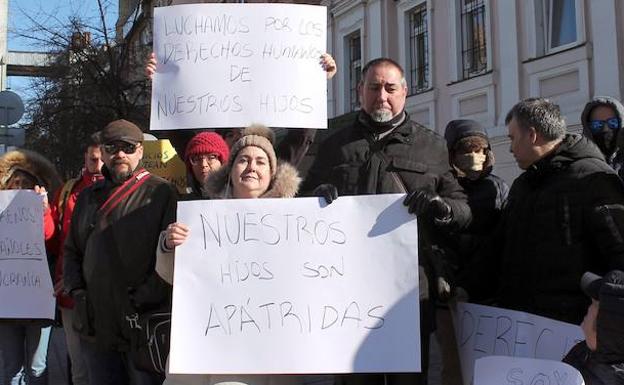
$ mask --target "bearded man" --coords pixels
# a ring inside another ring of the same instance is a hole
[[[80,334],[82,351],[86,361],[90,385],[135,384],[160,384],[164,378],[137,369],[128,354],[138,313],[170,306],[170,288],[155,272],[156,249],[160,232],[174,219],[176,197],[174,189],[167,181],[149,173],[141,166],[143,133],[135,124],[125,120],[117,120],[108,124],[101,132],[103,171],[104,179],[85,189],[78,197],[64,248],[64,289],[75,301],[74,327]]]

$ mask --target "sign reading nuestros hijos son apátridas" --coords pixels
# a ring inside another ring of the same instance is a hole
[[[170,367],[171,373],[337,373],[360,372],[419,372],[420,366],[417,221],[402,205],[403,195],[344,196],[323,208],[318,198],[276,199],[240,199],[179,202],[177,220],[190,226],[190,239],[176,249]]]

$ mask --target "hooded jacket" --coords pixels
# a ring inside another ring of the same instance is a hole
[[[55,168],[51,162],[41,155],[33,151],[22,149],[18,149],[6,153],[0,157],[0,190],[5,190],[8,182],[15,171],[20,170],[24,171],[36,177],[38,184],[44,186],[50,193],[54,193],[60,186],[62,182]]]
[[[471,120],[453,120],[446,126],[445,135],[449,152],[449,162],[453,169],[453,173],[464,190],[468,198],[468,203],[472,213],[472,221],[467,229],[456,232],[450,236],[446,245],[451,249],[447,251],[449,267],[448,274],[452,276],[469,266],[478,248],[493,231],[499,220],[509,191],[509,187],[504,180],[492,174],[495,158],[489,142],[487,133],[480,124]],[[476,179],[461,175],[453,161],[457,144],[461,139],[475,136],[482,137],[487,143],[487,147],[484,152],[487,157],[482,170]]]
[[[594,141],[594,136],[590,128],[589,123],[591,112],[593,109],[601,105],[611,107],[620,121],[620,127],[616,139],[616,146],[615,151],[611,156],[606,159],[607,163],[617,172],[620,177],[624,177],[624,107],[617,99],[606,96],[598,96],[593,98],[590,102],[586,104],[581,116],[581,121],[583,128],[583,134]]]
[[[0,157],[0,190],[5,190],[11,178],[16,171],[23,171],[35,177],[38,185],[46,188],[48,192],[48,197],[52,197],[54,192],[60,187],[62,181],[55,168],[51,162],[41,155],[33,151],[22,149],[18,149],[6,153]],[[55,230],[54,221],[49,206],[44,213],[44,237],[47,242],[54,236]],[[53,245],[47,244],[48,247]]]
[[[624,385],[624,273],[620,271],[613,271],[604,277],[610,276],[603,284],[600,290],[599,307],[596,323],[596,350],[592,352],[584,341],[576,345],[566,356],[563,361],[577,368],[583,376],[586,385]]]
[[[590,140],[580,135],[568,134],[552,152],[532,165],[514,181],[499,225],[487,250],[483,250],[480,268],[471,272],[472,283],[468,284],[469,292],[482,290],[496,293],[500,306],[577,324],[582,320],[589,301],[580,289],[578,283],[583,273],[588,270],[601,275],[612,269],[624,269],[624,186],[621,180],[605,162],[602,153]],[[492,280],[498,289],[493,291]]]

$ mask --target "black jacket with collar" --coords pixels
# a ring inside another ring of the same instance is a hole
[[[320,147],[320,151],[302,186],[302,191],[310,193],[317,185],[328,183],[333,184],[337,188],[339,195],[358,195],[423,191],[438,194],[451,206],[453,214],[452,221],[445,226],[449,229],[463,228],[469,224],[471,217],[465,194],[450,170],[446,145],[444,139],[432,131],[410,120],[409,116],[406,112],[404,121],[382,138],[376,140],[374,133],[363,123],[362,112],[353,124],[330,136]],[[434,252],[430,247],[439,243],[441,226],[436,226],[431,219],[419,218],[419,263],[425,267],[430,278],[436,269],[435,258],[427,257]]]
[[[532,313],[555,319],[579,324],[590,302],[580,289],[578,283],[584,272],[589,271],[602,275],[611,269],[624,269],[624,184],[605,160],[599,149],[585,137],[568,133],[554,151],[534,164],[514,181],[498,227],[487,250],[483,250],[479,271],[470,271],[472,287],[468,284],[469,291],[485,290],[497,295],[499,306]],[[483,277],[490,277],[498,284],[492,285],[492,280]]]
[[[170,288],[155,272],[155,252],[160,232],[174,220],[176,194],[174,188],[162,178],[152,175],[105,216],[97,210],[118,186],[111,181],[109,173],[104,169],[105,179],[86,189],[79,195],[72,218],[71,227],[64,246],[64,288],[67,293],[77,289],[86,289],[91,313],[90,321],[94,330],[97,344],[108,349],[127,351],[132,330],[125,317],[146,309],[166,306],[170,299]]]

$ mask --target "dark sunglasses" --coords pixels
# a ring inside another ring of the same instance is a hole
[[[603,128],[605,124],[611,129],[614,130],[620,128],[620,122],[619,118],[615,117],[604,120],[592,120],[588,123],[590,123],[590,127],[592,132],[595,133],[599,132]]]
[[[117,153],[122,150],[125,154],[131,154],[135,153],[135,152],[138,147],[138,145],[129,143],[121,142],[117,143],[104,144],[103,147],[105,152],[112,155]]]

